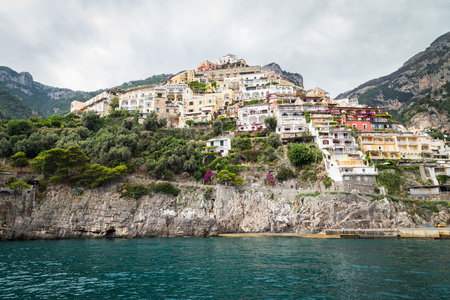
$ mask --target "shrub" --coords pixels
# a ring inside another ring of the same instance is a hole
[[[181,191],[181,190],[173,185],[169,182],[162,182],[164,183],[159,183],[154,185],[153,189],[155,193],[157,193],[161,192],[165,194],[170,194],[176,197]]]
[[[150,192],[150,189],[145,186],[141,184],[137,184],[133,186],[129,185],[125,185],[124,187],[118,189],[118,190],[120,197],[125,198],[133,198],[137,200],[139,200],[142,196],[147,195],[152,196]]]
[[[209,171],[203,175],[205,176],[203,176],[204,181],[208,182],[211,181],[212,178],[214,174],[211,170],[207,170]]]
[[[266,184],[271,186],[275,186],[277,182],[277,180],[272,174],[268,173],[266,175]]]
[[[284,181],[293,178],[297,177],[296,176],[295,172],[291,169],[284,166],[283,165],[277,173],[276,178],[276,179],[280,181]]]
[[[9,184],[9,188],[12,189],[29,189],[30,187],[30,185],[29,185],[23,181],[15,181],[17,182],[13,182]]]
[[[28,166],[29,164],[29,163],[24,152],[19,152],[11,156],[12,161],[12,166],[20,167],[21,172],[22,170],[22,168]]]
[[[227,170],[222,170],[217,174],[218,182],[220,183],[224,183],[238,185],[242,185],[243,183],[243,179],[239,177],[238,176],[237,178],[235,173],[232,173]]]

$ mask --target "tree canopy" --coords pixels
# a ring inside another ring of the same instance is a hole
[[[322,159],[322,153],[318,148],[311,144],[294,144],[290,146],[287,155],[291,163],[296,166],[301,166],[310,164],[314,162]]]

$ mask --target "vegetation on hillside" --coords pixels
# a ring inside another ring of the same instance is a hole
[[[32,114],[32,109],[27,104],[23,103],[20,99],[6,91],[0,89],[0,119],[6,120],[17,119],[25,119],[29,118]]]
[[[401,111],[394,119],[404,124],[408,124],[414,116],[418,114],[418,113],[427,112],[432,115],[437,113],[441,113],[450,114],[450,96],[446,97],[446,98],[438,100],[430,98],[425,98],[427,97],[422,98],[409,107]]]
[[[401,92],[387,87],[382,85],[378,87],[370,89],[365,92],[359,96],[359,103],[368,105],[373,106],[381,105],[382,103],[377,99],[377,95],[378,97],[381,93],[385,99],[395,99],[402,103],[406,103],[410,101],[414,95],[410,93]]]
[[[128,89],[140,86],[153,85],[157,85],[163,83],[169,79],[171,75],[172,74],[161,74],[157,75],[154,75],[145,79],[126,82],[118,86],[117,87],[117,88],[124,89]]]

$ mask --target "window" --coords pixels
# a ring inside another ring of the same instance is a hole
[[[193,109],[189,109],[188,112],[193,112],[194,110]]]
[[[159,112],[159,108],[158,109],[157,107],[156,112]]]
[[[193,105],[193,104],[192,100],[190,103],[189,101],[189,105]]]
[[[210,98],[209,103],[212,103],[212,100]]]
[[[199,105],[203,104],[202,103],[202,101],[199,101]]]
[[[174,113],[177,113],[177,110],[175,108]]]
[[[158,93],[157,96],[158,97],[162,97],[162,93]]]
[[[214,142],[212,140],[210,143],[210,146],[214,146]]]
[[[353,124],[353,129],[357,129],[356,126],[356,124]]]
[[[224,141],[220,141],[220,146],[224,146]]]
[[[368,125],[364,124],[363,125],[364,130],[367,130],[367,126]]]
[[[169,109],[166,109],[166,113],[169,113]]]
[[[344,176],[344,180],[347,181],[351,180],[350,179],[350,176]]]

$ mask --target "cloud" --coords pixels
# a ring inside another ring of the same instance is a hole
[[[324,1],[238,1],[234,0],[224,1],[60,1],[53,0],[39,1],[17,0],[4,3],[0,8],[0,38],[7,47],[0,47],[0,65],[5,65],[19,71],[29,71],[37,81],[50,85],[80,90],[95,90],[120,84],[126,81],[145,78],[154,74],[173,73],[181,70],[194,68],[205,59],[214,60],[225,53],[233,53],[253,64],[279,63],[283,69],[303,74],[306,88],[320,86],[334,96],[341,92],[353,88],[367,80],[390,73],[400,67],[407,59],[426,48],[434,39],[448,31],[450,23],[448,16],[450,5],[449,1],[366,1],[346,0]]]

